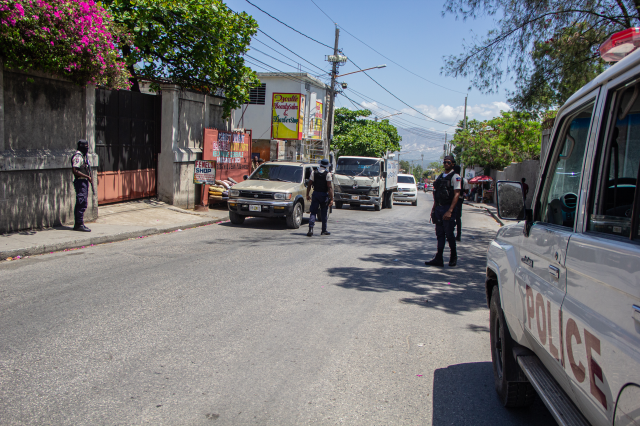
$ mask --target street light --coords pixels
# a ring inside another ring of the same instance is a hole
[[[388,65],[384,64],[382,65],[376,66],[360,70],[335,76],[335,78],[342,77],[344,76],[353,74],[366,71],[368,70],[385,68]]]

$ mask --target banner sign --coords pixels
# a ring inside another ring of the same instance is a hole
[[[194,178],[194,184],[201,184],[214,185],[216,177],[215,162],[209,161],[197,160],[195,161]]]
[[[273,93],[272,112],[272,119],[271,138],[283,140],[298,140],[302,139],[302,132],[304,121],[304,96],[298,93]]]
[[[315,108],[311,115],[310,126],[309,138],[314,139],[322,139],[323,119],[323,103],[320,101],[316,101]]]
[[[243,180],[243,176],[250,173],[251,155],[251,137],[250,133],[229,132],[212,129],[205,129],[204,134],[204,140],[203,159],[215,162],[216,179],[223,180],[230,177],[239,182]]]

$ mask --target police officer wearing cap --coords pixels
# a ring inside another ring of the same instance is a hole
[[[77,146],[77,150],[71,159],[73,176],[75,176],[74,185],[76,196],[76,202],[74,210],[75,222],[73,230],[87,232],[92,231],[84,225],[84,214],[88,206],[88,189],[90,184],[92,184],[92,177],[91,168],[87,158],[88,148],[88,142],[85,140],[79,140]]]
[[[313,236],[313,231],[319,206],[321,210],[322,230],[321,235],[331,235],[327,230],[328,210],[333,203],[334,197],[332,185],[332,174],[328,171],[329,163],[328,159],[321,159],[319,167],[317,171],[312,171],[309,178],[309,183],[307,186],[306,200],[311,201],[310,211],[309,228],[307,235],[309,237]],[[309,195],[312,185],[314,189],[312,196]]]
[[[424,262],[428,266],[444,266],[443,256],[445,245],[445,238],[448,243],[450,248],[450,255],[449,266],[456,266],[457,262],[456,240],[454,234],[458,204],[461,190],[461,177],[453,171],[455,160],[453,156],[445,156],[443,163],[445,172],[439,175],[434,184],[434,204],[432,210],[432,217],[436,226],[437,246],[437,255],[430,261]]]

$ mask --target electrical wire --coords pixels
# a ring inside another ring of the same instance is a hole
[[[251,2],[252,1],[246,0],[245,1],[259,10],[273,19],[289,28],[294,31],[307,38],[315,42],[332,50],[333,50],[333,47],[319,41],[305,34],[285,23],[267,12]]]
[[[336,25],[338,24],[323,10],[316,4],[314,0],[309,0],[329,19],[329,20]]]
[[[260,53],[288,66],[294,68],[299,68],[294,65],[289,64],[279,59],[275,58],[275,57],[264,52],[254,47],[250,49],[253,50],[254,50]],[[311,69],[307,67],[306,67],[305,68],[309,70]]]
[[[322,68],[321,68],[302,57],[273,38],[263,31],[259,29],[259,33],[260,32],[282,47],[304,61],[324,72],[328,73],[328,71],[327,71]]]

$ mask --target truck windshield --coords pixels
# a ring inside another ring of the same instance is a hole
[[[303,171],[302,167],[288,165],[268,164],[264,164],[254,171],[249,180],[266,180],[275,181],[298,182],[302,182]]]
[[[380,161],[374,159],[352,158],[340,158],[337,162],[336,173],[354,176],[365,176],[372,177],[380,175]]]
[[[410,176],[398,176],[398,183],[412,184],[416,184],[415,183],[414,177]]]

